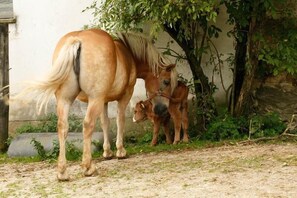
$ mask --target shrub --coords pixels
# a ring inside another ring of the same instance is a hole
[[[256,115],[251,117],[249,125],[249,130],[250,136],[254,137],[252,138],[265,137],[269,137],[278,135],[285,130],[286,126],[284,122],[283,122],[278,114],[274,112],[270,112],[263,115]]]
[[[213,141],[217,141],[229,139],[238,139],[243,137],[243,135],[241,129],[242,127],[239,119],[236,119],[227,113],[224,113],[224,114],[217,117],[213,119],[207,127],[207,132],[203,133],[201,138],[204,139]]]

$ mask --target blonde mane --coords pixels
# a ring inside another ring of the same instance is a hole
[[[117,38],[125,44],[125,46],[129,48],[134,56],[138,59],[147,63],[154,74],[155,75],[159,73],[159,68],[165,69],[163,68],[165,68],[171,64],[169,60],[167,58],[157,51],[156,47],[152,44],[148,38],[141,34],[131,33],[125,33],[119,32],[116,34]]]

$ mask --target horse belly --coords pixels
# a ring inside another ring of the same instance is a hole
[[[131,87],[134,87],[136,80],[136,75],[131,74],[129,70],[131,69],[126,70],[128,69],[122,70],[124,69],[120,69],[117,72],[114,82],[113,82],[111,90],[108,92],[107,99],[109,101],[119,100],[122,96],[126,93],[127,89],[131,89]],[[135,79],[135,83],[134,81],[133,79]]]
[[[108,93],[108,100],[112,101],[121,99],[124,94],[129,90],[133,89],[136,82],[136,68],[134,60],[131,54],[121,43],[115,42],[116,49],[117,55],[117,64],[115,77],[110,91]]]

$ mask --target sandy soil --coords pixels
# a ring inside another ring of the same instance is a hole
[[[185,197],[189,198],[196,197],[297,197],[297,145],[292,143],[285,143],[281,145],[248,145],[226,146],[206,149],[174,151],[170,152],[133,155],[126,159],[122,160],[113,159],[108,161],[95,160],[99,175],[92,177],[84,177],[79,166],[79,162],[69,163],[69,171],[71,178],[70,182],[58,182],[56,178],[56,164],[45,162],[18,164],[12,163],[0,165],[0,197],[105,197],[135,197],[139,198],[146,197],[176,197],[180,198]]]

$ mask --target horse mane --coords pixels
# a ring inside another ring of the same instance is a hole
[[[171,65],[170,61],[164,55],[159,52],[158,52],[156,48],[148,38],[142,34],[134,33],[128,32],[130,33],[118,32],[117,31],[116,35],[119,40],[123,42],[126,47],[130,49],[134,57],[135,57],[141,61],[145,62],[149,65],[150,69],[154,74],[155,75],[159,73],[159,68],[164,69],[168,66]]]

